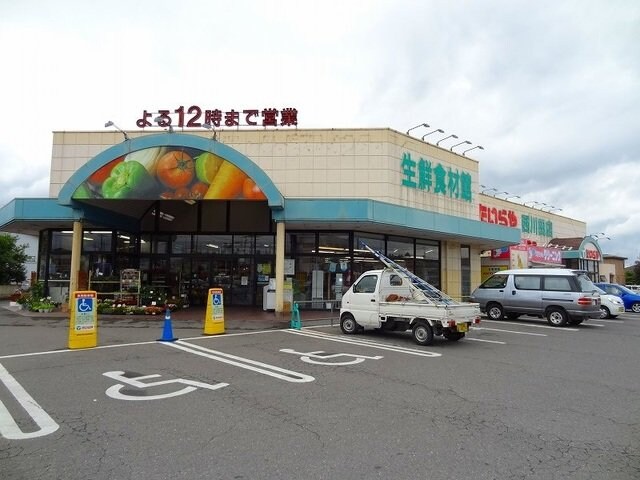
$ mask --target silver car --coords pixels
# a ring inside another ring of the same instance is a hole
[[[554,326],[577,325],[587,319],[600,317],[600,295],[588,276],[582,272],[566,269],[514,269],[497,272],[480,285],[471,295],[471,301],[479,303],[481,311],[486,313],[490,319],[497,320],[505,318],[515,319],[522,315],[532,315],[546,318],[549,324]]]

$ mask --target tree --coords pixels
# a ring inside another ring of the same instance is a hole
[[[24,264],[27,260],[28,256],[25,252],[27,244],[17,245],[17,241],[18,237],[8,234],[0,234],[0,285],[23,282],[26,278],[26,272]]]

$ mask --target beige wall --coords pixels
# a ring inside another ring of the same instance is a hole
[[[218,140],[244,154],[254,162],[268,175],[285,198],[368,198],[388,203],[473,219],[477,219],[477,200],[470,202],[403,186],[401,163],[403,153],[408,152],[416,162],[422,157],[441,163],[443,167],[466,172],[472,176],[472,190],[477,192],[478,162],[389,129],[368,129],[364,130],[298,130],[224,131],[218,134]],[[119,132],[54,132],[50,190],[50,197],[56,197],[64,184],[76,170],[100,152],[124,139]],[[210,132],[188,132],[199,136],[210,136]],[[142,134],[132,132],[128,135],[133,138]]]

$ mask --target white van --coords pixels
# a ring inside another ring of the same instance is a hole
[[[549,325],[562,326],[569,324],[579,324],[589,318],[600,318],[600,296],[595,286],[585,273],[569,269],[516,269],[497,272],[480,285],[471,295],[471,301],[479,303],[481,311],[486,313],[490,319],[497,320],[504,318],[515,319],[522,315],[532,315],[547,318]]]

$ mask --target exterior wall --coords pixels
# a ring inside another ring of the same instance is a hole
[[[442,242],[443,253],[442,251],[441,280],[442,290],[455,300],[460,300],[462,295],[461,290],[461,257],[460,253],[461,243],[453,241]]]
[[[604,257],[600,265],[600,275],[605,277],[602,281],[624,285],[626,283],[625,279],[624,258],[608,258]]]
[[[545,245],[553,238],[560,238],[583,237],[586,235],[586,222],[574,219],[560,215],[525,206],[516,202],[508,201],[495,197],[489,195],[479,194],[479,203],[486,206],[500,210],[505,210],[514,212],[518,223],[514,226],[522,230],[522,219],[523,215],[542,220],[551,222],[552,226],[552,230],[551,235],[547,235],[544,231],[542,235],[534,232],[522,232],[522,238],[534,241],[541,246]]]
[[[477,200],[474,195],[471,202],[453,199],[449,196],[403,186],[401,160],[404,153],[409,153],[414,160],[425,158],[452,169],[467,172],[472,178],[472,191],[477,191],[478,175],[478,162],[389,129],[369,129],[365,130],[311,130],[223,131],[218,133],[218,140],[246,155],[268,175],[285,198],[363,198],[477,220]],[[54,132],[50,192],[50,197],[57,197],[63,185],[79,167],[105,149],[123,140],[120,132]],[[210,137],[210,132],[190,132],[190,134]],[[145,134],[138,132],[131,132],[131,138]]]

